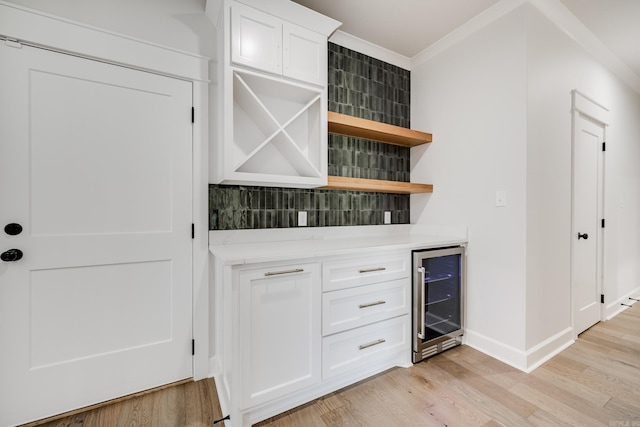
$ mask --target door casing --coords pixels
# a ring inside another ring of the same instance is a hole
[[[579,120],[588,120],[598,126],[602,126],[603,136],[603,144],[605,144],[609,110],[601,104],[577,90],[572,90],[572,194],[571,251],[571,323],[574,329],[574,339],[581,331],[576,330],[576,313],[577,309],[575,271],[578,263],[576,257],[577,234],[582,230],[578,230],[576,222],[575,202],[576,172],[575,164],[576,158],[576,145],[578,141],[578,128]],[[605,165],[605,152],[604,145],[598,155],[597,186],[597,221],[604,220],[604,213]],[[604,228],[596,224],[597,235],[596,252],[597,263],[596,268],[596,276],[597,288],[602,295],[605,291],[604,274]],[[604,308],[601,303],[599,310],[599,322],[603,319]]]

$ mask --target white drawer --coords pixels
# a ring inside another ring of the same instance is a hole
[[[384,255],[357,258],[338,261],[328,261],[323,263],[323,291],[329,291],[376,283],[378,283],[410,276],[411,255],[409,250],[401,252]]]
[[[354,329],[323,338],[323,380],[336,375],[358,369],[365,364],[373,362],[405,352],[409,354],[411,350],[410,343],[410,316],[405,315],[395,318]]]
[[[371,323],[410,313],[411,308],[410,279],[406,278],[387,282],[323,293],[323,312],[322,323],[323,335],[329,335]]]

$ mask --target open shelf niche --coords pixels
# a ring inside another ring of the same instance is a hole
[[[254,74],[233,70],[233,143],[229,144],[231,173],[239,173],[256,181],[268,182],[279,177],[291,177],[290,180],[321,179],[323,163],[321,137],[320,114],[322,106],[322,91],[286,83]]]
[[[413,147],[432,142],[432,135],[428,133],[355,117],[333,112],[328,112],[328,133],[358,138],[407,147]],[[320,188],[329,189],[366,191],[405,194],[429,193],[433,192],[433,186],[428,184],[355,178],[334,176],[328,176],[328,186]]]

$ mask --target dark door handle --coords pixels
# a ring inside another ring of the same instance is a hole
[[[586,233],[583,234],[579,233],[578,234],[578,239],[582,239],[580,238],[587,240],[588,238],[588,234]]]
[[[19,234],[22,232],[23,228],[20,224],[14,223],[9,223],[11,224],[7,224],[4,228],[5,233],[9,235],[14,236]]]
[[[10,249],[0,254],[0,259],[5,262],[11,262],[20,260],[23,256],[23,252],[21,250],[17,249]]]

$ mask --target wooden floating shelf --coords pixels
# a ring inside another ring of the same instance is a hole
[[[412,147],[432,142],[432,135],[428,133],[360,118],[333,112],[328,112],[328,133],[360,138],[369,140],[408,147]]]
[[[404,182],[391,181],[367,179],[333,176],[328,176],[328,185],[320,188],[327,189],[364,191],[403,194],[408,194],[429,193],[433,192],[433,186],[429,184],[424,184]]]

